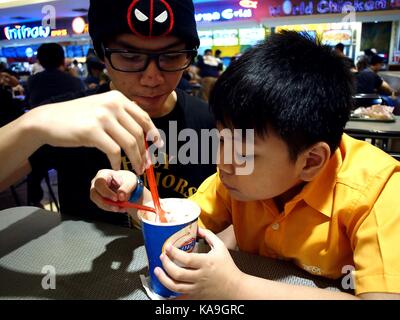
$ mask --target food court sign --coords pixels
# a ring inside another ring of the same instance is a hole
[[[262,10],[259,5],[260,1],[243,0],[241,1],[217,1],[204,3],[200,3],[196,4],[196,11],[195,18],[197,23],[221,22],[234,21],[238,21],[257,20],[260,16]]]
[[[275,17],[312,15],[329,14],[342,14],[344,11],[349,13],[348,9],[354,12],[369,12],[387,10],[395,10],[400,9],[400,0],[259,0],[257,1],[249,0],[233,1],[212,1],[201,3],[195,5],[196,12],[195,17],[198,24],[214,22],[239,21],[246,21],[250,20],[257,21],[262,21],[263,18]]]
[[[267,3],[267,16],[275,17],[282,16],[293,16],[327,14],[340,14],[347,11],[350,7],[352,12],[366,12],[386,10],[393,10],[400,9],[400,0],[319,0],[321,1],[315,0],[269,0]]]
[[[61,19],[57,20],[57,29],[53,29],[49,26],[43,26],[40,21],[30,23],[14,25],[5,26],[0,28],[0,30],[3,29],[2,34],[0,31],[0,40],[12,40],[35,39],[55,37],[66,37],[71,35],[80,34],[80,35],[88,33],[88,26],[84,17],[78,17],[72,20],[69,18]]]
[[[13,26],[8,26],[4,28],[4,33],[7,40],[16,40],[27,39],[46,38],[50,36],[51,34],[51,29],[49,26],[43,27],[45,26],[32,26],[20,25],[17,25]]]

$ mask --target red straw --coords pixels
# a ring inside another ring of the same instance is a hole
[[[166,218],[165,217],[165,213],[163,209],[161,208],[160,201],[158,193],[157,186],[152,163],[148,166],[150,167],[146,169],[146,173],[153,201],[155,208],[156,213],[159,219],[159,221],[164,223],[168,222]],[[151,159],[149,154],[148,153],[148,144],[146,139],[145,138],[145,143],[147,155],[148,158]]]

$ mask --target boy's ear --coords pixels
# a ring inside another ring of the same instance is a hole
[[[315,177],[329,160],[331,155],[330,148],[328,144],[324,142],[318,142],[309,148],[301,154],[302,164],[302,169],[300,173],[300,179],[307,182],[313,180]]]

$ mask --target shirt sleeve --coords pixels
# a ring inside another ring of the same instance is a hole
[[[377,198],[370,212],[360,224],[354,236],[354,250],[353,257],[355,265],[355,290],[356,294],[371,292],[390,293],[400,293],[400,252],[399,248],[400,238],[400,207],[398,203],[398,198],[400,194],[400,172],[395,172],[390,178]]]
[[[223,231],[226,228],[232,223],[231,210],[231,202],[229,193],[223,186],[220,180],[218,172],[204,181],[201,185],[198,190],[190,199],[198,204],[201,209],[201,213],[199,221],[199,225],[216,233]]]

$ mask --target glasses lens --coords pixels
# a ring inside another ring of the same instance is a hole
[[[111,55],[111,63],[114,68],[118,70],[129,72],[133,72],[142,70],[145,67],[147,59],[147,55],[145,54],[131,52],[127,52],[121,53],[113,52]]]
[[[188,53],[176,52],[172,52],[170,53],[165,53],[160,55],[159,58],[159,64],[160,68],[166,71],[174,71],[181,70],[185,68],[190,64],[191,60],[191,55]]]

